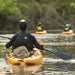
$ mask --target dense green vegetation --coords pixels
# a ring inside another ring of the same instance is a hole
[[[63,29],[66,23],[71,24],[74,19],[75,21],[75,0],[0,0],[0,31],[11,31],[15,30],[14,31],[18,30],[18,24],[20,19],[26,19],[28,24],[28,30],[34,30],[36,25],[40,22],[42,22],[42,24],[46,24],[44,23],[48,21],[49,22],[47,26],[46,25],[46,29],[50,30],[53,29],[51,30],[58,29]]]

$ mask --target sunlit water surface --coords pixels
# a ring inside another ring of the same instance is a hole
[[[0,75],[75,75],[75,34],[71,35],[55,34],[51,34],[39,35],[31,34],[34,35],[39,43],[44,45],[45,48],[53,51],[62,51],[67,52],[72,54],[72,59],[70,60],[63,60],[58,57],[55,55],[46,51],[45,50],[41,51],[43,55],[43,64],[27,66],[25,65],[20,66],[16,65],[12,65],[6,64],[4,58],[3,58],[6,52],[7,54],[10,50],[11,49],[6,49],[5,46],[5,44],[10,40],[6,39],[0,38],[0,58],[1,56],[0,63]],[[8,35],[1,35],[4,36],[11,37],[15,34],[9,34],[11,35],[6,34]]]

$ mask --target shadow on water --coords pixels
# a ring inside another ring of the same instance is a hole
[[[67,68],[70,69],[68,68],[72,66],[72,63],[67,63],[63,62],[59,62],[57,63],[56,64],[56,68],[58,68],[61,72],[62,69],[66,71],[65,69]]]

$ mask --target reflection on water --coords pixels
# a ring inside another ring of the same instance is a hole
[[[16,65],[12,65],[13,72],[12,75],[22,75],[20,74],[25,75],[26,74],[27,75],[31,75],[35,73],[36,72],[40,72],[42,67],[42,65],[29,65],[31,66],[23,65],[19,65],[21,66]]]
[[[42,64],[32,65],[16,65],[6,64],[4,59],[1,59],[0,66],[0,75],[32,75],[38,72],[41,72],[42,70]]]
[[[1,64],[0,69],[0,75],[75,75],[75,34],[71,35],[54,34],[39,35],[32,34],[35,36],[39,43],[43,44],[45,47],[45,48],[50,50],[54,51],[58,50],[56,51],[64,51],[72,54],[73,58],[74,59],[68,60],[63,60],[53,54],[48,52],[44,50],[43,52],[42,50],[43,58],[43,64],[41,65],[35,65],[31,66],[33,65],[29,66],[23,65],[22,66],[14,65],[9,65],[5,63],[4,62],[1,58],[0,62],[0,66]],[[6,50],[5,46],[4,45],[10,40],[6,39],[0,38],[0,53],[1,51],[0,57],[3,57],[4,53],[6,53],[10,50]],[[3,35],[5,36],[9,36],[10,37],[14,35]]]
[[[3,62],[4,67],[2,67],[6,69],[4,71],[0,73],[0,75],[22,75],[20,74],[25,75],[39,75],[37,74],[44,75],[55,75],[53,74],[58,75],[66,75],[64,74],[69,75],[75,75],[75,65],[74,67],[75,63],[75,60],[72,61],[72,63],[69,59],[67,62],[63,60],[59,59],[54,59],[50,58],[52,59],[48,58],[44,58],[43,61],[43,65],[39,64],[40,65],[29,65],[31,66],[23,65],[12,65],[4,64]]]

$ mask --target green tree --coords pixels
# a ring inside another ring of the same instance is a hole
[[[74,1],[75,1],[75,0],[58,0],[55,2],[57,12],[59,13],[63,21],[63,23],[71,23],[71,21],[72,21],[74,16],[73,13],[75,13],[75,12],[74,8],[75,10],[74,4],[71,3]]]
[[[17,5],[17,0],[0,0],[0,28],[3,29],[5,28],[5,24],[7,21],[9,16],[16,14],[16,15],[19,14],[20,15],[21,14],[20,10],[16,7]]]

